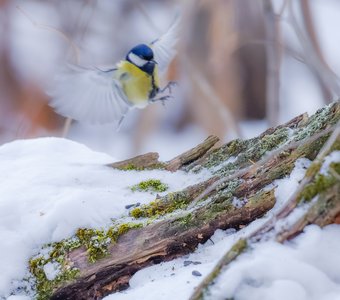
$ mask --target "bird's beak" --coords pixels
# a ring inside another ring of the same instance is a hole
[[[154,60],[150,60],[156,64],[159,64]]]

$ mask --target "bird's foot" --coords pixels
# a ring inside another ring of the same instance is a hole
[[[167,89],[171,95],[172,91],[172,87],[176,85],[178,85],[178,83],[174,81],[169,81],[166,86],[162,89],[161,88],[160,93],[162,93],[166,91]]]
[[[171,95],[167,95],[157,98],[153,98],[149,100],[150,102],[154,103],[160,101],[166,101],[171,99],[172,98],[174,97]]]
[[[172,98],[174,97],[171,95],[166,95],[158,98],[154,98],[149,100],[150,103],[153,103],[161,101],[163,106],[165,106],[165,101],[167,101],[171,99]]]

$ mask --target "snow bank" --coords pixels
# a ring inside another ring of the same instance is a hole
[[[253,251],[243,254],[234,262],[227,269],[218,279],[207,298],[215,300],[231,298],[239,300],[287,300],[340,300],[340,274],[338,270],[340,263],[340,225],[331,225],[321,229],[314,225],[306,227],[305,232],[290,242],[283,245],[272,241],[258,244]],[[108,296],[104,300],[122,300],[139,299],[143,294],[143,299],[154,300],[172,300],[176,294],[176,299],[188,299],[194,289],[210,271],[221,255],[231,247],[239,235],[230,231],[225,232],[218,230],[212,238],[214,244],[210,241],[200,247],[191,255],[144,269],[136,273],[130,281],[130,289]],[[191,274],[195,270],[202,274],[202,278]],[[191,262],[187,267],[185,262]]]
[[[284,245],[271,241],[257,246],[253,251],[241,256],[227,269],[214,286],[210,299],[216,300],[230,298],[238,300],[260,299],[277,300],[285,299],[296,300],[340,300],[340,275],[337,271],[340,261],[340,241],[338,237],[340,233],[340,226],[332,225],[322,230],[315,226],[310,226],[298,238]],[[225,231],[217,230],[212,238],[190,255],[143,269],[136,273],[130,280],[130,286],[128,290],[110,295],[104,300],[122,300],[139,299],[143,294],[143,299],[154,300],[172,300],[175,294],[177,299],[188,299],[202,279],[209,273],[222,256],[239,238],[244,237],[258,228],[283,206],[296,189],[310,164],[309,160],[303,158],[296,161],[294,169],[288,177],[273,182],[267,189],[275,188],[276,204],[263,218],[256,220],[243,229],[237,232],[232,229]],[[295,217],[299,217],[299,212],[303,212],[305,208],[296,209]],[[194,270],[203,276],[193,276]]]
[[[340,225],[331,225],[321,229],[315,225],[311,225],[306,228],[304,233],[300,235],[291,242],[289,242],[284,245],[272,241],[256,245],[254,251],[248,252],[237,259],[218,279],[211,292],[209,299],[217,300],[232,297],[239,300],[246,300],[250,299],[259,300],[284,300],[288,299],[293,300],[340,300],[340,275],[339,271],[340,259]]]
[[[50,242],[59,241],[74,234],[77,228],[84,227],[104,227],[110,224],[112,218],[120,217],[128,214],[126,205],[138,202],[143,204],[154,200],[155,195],[143,192],[132,192],[129,187],[144,180],[156,178],[168,185],[170,191],[178,190],[195,183],[201,175],[188,176],[183,172],[171,173],[159,170],[139,172],[135,171],[118,171],[104,165],[115,160],[111,157],[105,154],[95,152],[80,144],[65,139],[53,138],[42,138],[30,140],[20,140],[0,146],[0,238],[1,242],[0,251],[0,298],[9,294],[16,284],[16,280],[22,279],[26,275],[28,259],[37,253],[43,245]]]

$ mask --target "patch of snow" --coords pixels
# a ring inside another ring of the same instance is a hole
[[[244,206],[247,202],[247,200],[245,199],[239,199],[235,197],[234,197],[232,201],[232,205],[237,208],[240,208]]]
[[[57,264],[49,262],[49,263],[45,264],[43,269],[47,279],[50,280],[54,280],[55,278],[58,274],[60,270],[60,266]]]
[[[292,211],[286,218],[279,220],[276,221],[275,226],[275,231],[277,232],[281,232],[289,228],[294,224],[307,212],[310,207],[311,204],[314,204],[316,199],[311,199],[313,200],[308,203],[306,203],[299,206]]]
[[[222,169],[229,164],[231,164],[235,162],[237,160],[238,156],[232,156],[230,157],[222,163],[211,169],[211,173],[215,173],[221,169]]]
[[[325,157],[325,158],[322,166],[320,170],[320,174],[327,175],[329,168],[329,167],[331,163],[339,163],[340,161],[340,151],[334,151]]]
[[[311,161],[305,158],[301,158],[295,161],[295,166],[290,175],[284,178],[274,181],[274,184],[278,186],[275,190],[276,203],[274,207],[271,211],[273,213],[277,212],[277,211],[291,196],[298,187],[300,182],[303,178],[307,169],[311,165]]]
[[[31,298],[27,296],[19,295],[12,295],[8,297],[7,296],[7,300],[31,300]]]
[[[90,228],[101,228],[112,224],[111,219],[129,215],[125,206],[137,202],[143,204],[154,200],[155,195],[143,192],[132,192],[129,187],[144,180],[155,178],[160,180],[169,186],[169,191],[180,190],[189,185],[197,183],[204,174],[187,174],[181,171],[174,173],[161,170],[153,170],[141,172],[135,171],[121,171],[110,168],[104,165],[115,161],[112,157],[102,153],[94,152],[85,146],[69,140],[57,138],[40,138],[42,139],[20,140],[0,146],[0,238],[1,242],[0,253],[0,298],[9,294],[15,285],[15,281],[23,278],[27,271],[28,259],[36,254],[44,244],[61,240],[73,235],[77,228],[85,227]]]
[[[336,238],[340,233],[340,225],[331,225],[321,229],[314,225],[307,226],[304,232],[292,241],[283,245],[273,241],[262,243],[255,245],[253,251],[245,253],[229,266],[225,272],[217,279],[207,298],[216,300],[231,297],[240,300],[256,299],[267,300],[273,299],[280,300],[290,299],[297,300],[340,300],[340,276],[338,270],[340,263],[340,239]]]

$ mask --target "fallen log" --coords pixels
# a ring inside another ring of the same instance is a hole
[[[315,159],[329,137],[333,133],[340,118],[340,104],[336,102],[320,110],[314,116],[301,115],[287,123],[268,130],[256,138],[245,140],[235,140],[219,147],[213,148],[218,139],[214,137],[210,137],[200,145],[168,162],[159,162],[157,154],[149,154],[118,163],[108,165],[126,172],[131,169],[138,170],[159,168],[170,171],[182,170],[188,172],[206,172],[207,176],[203,181],[178,192],[170,193],[162,197],[157,196],[150,204],[132,208],[129,214],[137,221],[145,221],[126,228],[120,228],[107,234],[113,241],[105,246],[105,255],[93,256],[89,259],[89,249],[88,244],[93,236],[84,228],[77,233],[78,240],[88,241],[84,245],[78,242],[62,248],[63,258],[62,264],[67,271],[74,270],[73,277],[65,276],[65,280],[53,283],[45,294],[52,299],[100,299],[113,292],[127,288],[132,275],[140,269],[163,261],[167,261],[194,251],[198,244],[207,241],[217,229],[234,228],[238,230],[263,215],[275,205],[274,188],[264,189],[275,180],[290,174],[297,159],[302,158]],[[238,255],[228,253],[226,261],[231,261]],[[59,257],[62,246],[59,245],[55,255]],[[39,270],[31,268],[33,274]]]
[[[329,167],[328,174],[320,174],[320,169],[324,161],[325,157],[333,151],[340,150],[340,122],[339,120],[336,126],[335,124],[332,134],[307,171],[298,188],[289,200],[271,219],[258,229],[250,234],[246,237],[239,240],[228,250],[212,270],[195,290],[189,300],[196,300],[203,299],[205,293],[208,293],[210,287],[221,273],[224,268],[249,248],[248,246],[263,239],[268,234],[274,235],[274,238],[281,243],[296,236],[297,234],[301,233],[306,226],[310,224],[315,224],[321,227],[334,223],[339,223],[340,219],[340,162],[337,162],[334,169]],[[304,205],[313,199],[317,199],[309,207],[306,212],[291,224],[284,225],[280,228],[274,228],[278,223],[284,221],[291,214],[298,205]]]

